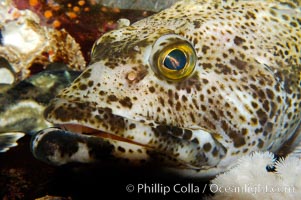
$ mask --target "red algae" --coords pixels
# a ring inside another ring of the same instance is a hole
[[[29,9],[38,15],[41,20],[41,25],[45,25],[57,29],[65,29],[80,45],[86,61],[89,62],[90,52],[93,43],[104,33],[117,28],[117,20],[121,18],[128,18],[132,23],[155,13],[150,11],[134,10],[125,10],[117,8],[111,8],[100,5],[91,0],[87,1],[81,0],[77,1],[67,0],[60,0],[56,1],[52,0],[47,1],[27,0],[12,0],[18,9]]]

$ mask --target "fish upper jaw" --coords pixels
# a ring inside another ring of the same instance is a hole
[[[111,108],[97,108],[93,103],[85,102],[70,102],[65,99],[54,99],[45,111],[45,116],[47,120],[71,132],[80,130],[84,135],[102,138],[113,145],[117,143],[116,149],[121,148],[131,150],[123,146],[128,144],[140,147],[147,155],[147,159],[154,160],[157,162],[162,160],[169,165],[185,168],[198,169],[215,167],[226,154],[227,150],[208,132],[204,130],[193,130],[160,124],[139,122],[113,114]],[[116,157],[124,155],[115,154]]]

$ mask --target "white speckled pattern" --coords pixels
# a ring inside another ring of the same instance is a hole
[[[301,17],[300,8],[290,3],[280,3],[276,1],[245,1],[231,2],[186,0],[178,3],[166,10],[126,27],[105,34],[95,44],[92,54],[92,63],[72,85],[61,92],[48,108],[45,115],[50,122],[58,124],[76,124],[92,128],[131,141],[139,147],[135,151],[124,147],[120,139],[105,137],[106,141],[120,141],[120,146],[116,148],[114,156],[121,158],[128,154],[139,155],[139,151],[147,149],[144,160],[151,160],[162,164],[167,163],[179,171],[186,172],[200,176],[212,175],[225,170],[238,158],[254,151],[267,151],[278,152],[284,145],[290,146],[299,139],[299,134],[296,130],[300,124],[301,92],[300,82],[301,64]],[[197,57],[195,69],[188,77],[175,81],[166,79],[164,74],[160,73],[154,64],[168,45],[181,43],[185,46],[189,44],[193,47]],[[159,47],[153,46],[158,39],[167,35],[169,39]]]

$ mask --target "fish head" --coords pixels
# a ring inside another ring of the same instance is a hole
[[[281,67],[286,67],[287,63],[281,62],[282,58],[275,56],[278,51],[270,48],[282,39],[277,36],[286,27],[272,20],[273,13],[266,11],[267,1],[261,4],[241,2],[231,7],[203,3],[195,6],[193,1],[183,1],[158,14],[123,28],[109,32],[96,41],[92,50],[90,65],[70,86],[63,90],[50,104],[45,112],[46,119],[71,132],[78,132],[100,138],[111,145],[111,155],[134,162],[153,161],[182,172],[203,176],[214,175],[226,169],[240,156],[258,150],[277,151],[288,137],[279,133],[280,128],[292,133],[301,115],[295,114],[296,123],[289,127],[284,125],[283,120],[287,118],[285,99],[290,99],[289,92],[297,88],[294,84],[286,88],[282,81],[286,78]],[[267,34],[269,25],[279,26],[278,32]],[[290,56],[296,64],[301,64],[294,60],[295,52],[291,52]],[[254,29],[259,27],[263,30],[254,33]],[[300,77],[294,76],[296,81]],[[235,15],[230,11],[235,10]],[[255,17],[262,15],[267,17]]]

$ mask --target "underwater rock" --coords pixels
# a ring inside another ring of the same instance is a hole
[[[128,1],[120,0],[96,0],[97,3],[110,7],[116,7],[122,9],[128,9],[147,10],[157,12],[161,10],[169,7],[179,0],[168,0],[164,1],[156,0],[126,0]]]
[[[19,10],[8,0],[6,1],[1,1],[0,6],[0,19],[1,23],[0,28],[1,35],[0,52],[0,56],[5,57],[12,66],[14,70],[18,75],[18,80],[22,80],[30,75],[31,67],[35,65],[45,66],[47,64],[51,62],[63,62],[73,69],[78,70],[83,70],[86,64],[80,49],[80,47],[74,39],[64,29],[60,30],[56,30],[51,28],[40,25],[40,19],[36,14],[29,10]]]
[[[16,77],[15,77],[16,75],[10,64],[9,64],[5,58],[0,57],[0,93],[4,92],[5,90],[9,88],[9,86],[15,82]]]
[[[98,3],[93,0],[81,0],[75,1],[71,0],[59,1],[39,1],[17,0],[12,0],[16,7],[21,10],[27,9],[39,16],[41,25],[61,30],[62,29],[66,30],[76,41],[80,46],[83,55],[88,64],[90,57],[90,51],[96,39],[108,31],[118,28],[118,24],[117,21],[121,18],[126,18],[132,23],[153,14],[152,11],[141,10],[143,6],[137,10],[133,10],[107,7]]]

